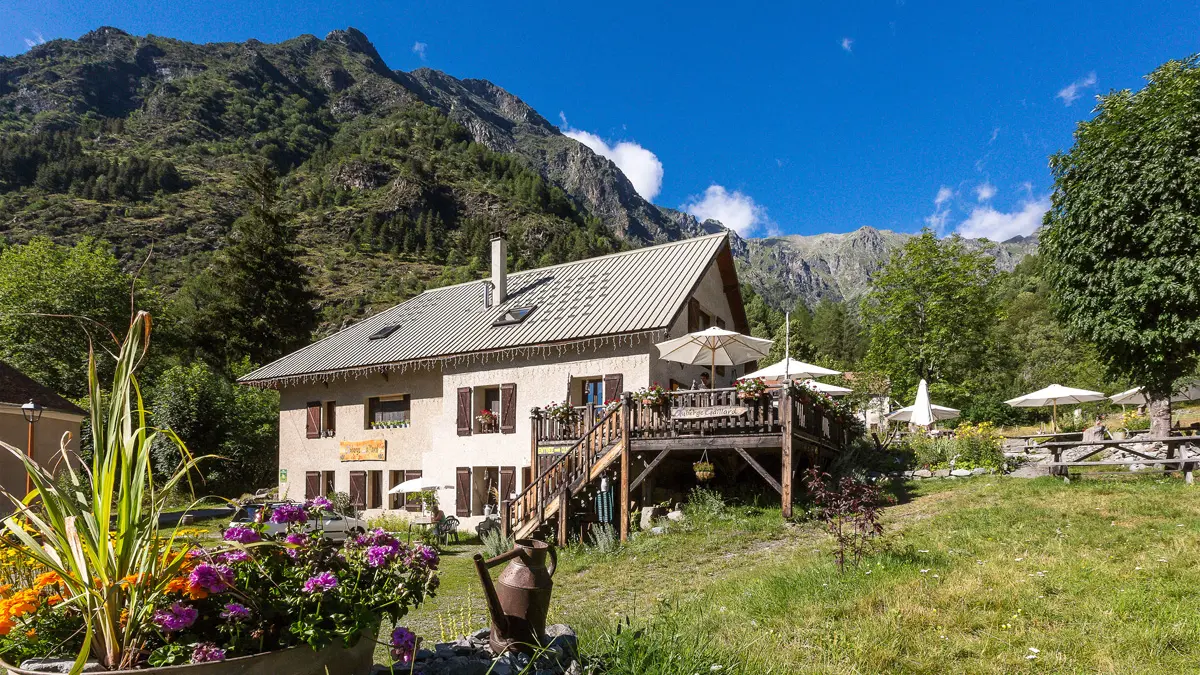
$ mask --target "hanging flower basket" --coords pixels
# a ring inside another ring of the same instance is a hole
[[[698,481],[703,482],[710,482],[715,476],[715,472],[713,464],[707,461],[700,461],[693,464],[693,470]]]

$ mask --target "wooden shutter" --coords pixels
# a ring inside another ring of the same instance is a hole
[[[501,385],[501,407],[500,432],[507,434],[515,433],[516,429],[516,418],[517,414],[516,401],[516,395],[517,387],[515,383],[507,383]]]
[[[689,333],[695,332],[699,330],[700,309],[698,301],[693,298],[689,298],[687,308],[687,329]]]
[[[461,517],[466,517],[470,516],[471,479],[471,471],[469,467],[458,467],[456,470],[456,516]]]
[[[500,469],[500,482],[499,486],[500,502],[510,499],[515,489],[515,478],[516,468],[513,466],[502,466]]]
[[[605,403],[619,398],[623,391],[623,374],[609,374],[604,376],[603,381],[603,394]]]
[[[306,438],[320,438],[320,432],[321,410],[322,406],[321,402],[307,402]]]
[[[471,388],[467,387],[463,387],[457,389],[457,434],[460,436],[466,436],[471,435],[472,428],[471,409]]]
[[[311,471],[305,473],[305,499],[310,500],[320,495],[321,479],[321,473],[316,471]]]
[[[350,474],[350,484],[349,495],[351,502],[355,508],[360,510],[366,508],[366,493],[367,475],[365,471],[352,471]]]
[[[419,492],[406,493],[405,510],[412,512],[421,511],[421,501]],[[403,472],[405,481],[422,477],[422,470],[407,470]]]
[[[522,476],[522,480],[521,487],[522,490],[527,489],[531,485],[532,479],[531,471],[531,467],[521,467]]]

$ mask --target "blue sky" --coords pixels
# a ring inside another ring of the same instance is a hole
[[[519,96],[565,130],[614,158],[643,194],[656,203],[715,217],[749,234],[843,232],[865,226],[913,232],[924,226],[997,238],[1026,233],[1039,222],[1051,188],[1047,156],[1069,146],[1075,123],[1088,116],[1097,92],[1141,86],[1143,76],[1163,61],[1200,51],[1200,2],[991,2],[973,7],[911,0],[788,3],[541,3],[453,2],[148,2],[0,2],[0,55],[14,55],[41,39],[74,38],[102,24],[193,41],[274,41],[353,25],[366,33],[392,68],[408,70],[427,65],[458,77],[487,78]]]

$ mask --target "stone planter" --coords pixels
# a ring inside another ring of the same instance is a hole
[[[95,664],[84,672],[97,673],[137,675],[282,675],[360,675],[371,672],[376,644],[373,633],[362,637],[357,644],[349,648],[333,645],[317,652],[305,645],[217,662],[132,670],[111,671],[97,670]],[[66,667],[60,670],[27,670],[0,661],[0,666],[9,675],[44,675],[49,672],[69,672],[71,662],[68,658],[65,662]]]

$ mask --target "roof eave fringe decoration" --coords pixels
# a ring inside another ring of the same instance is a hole
[[[663,341],[668,331],[660,328],[632,333],[603,336],[550,344],[532,345],[389,363],[283,377],[241,382],[242,385],[263,389],[280,389],[292,385],[328,382],[340,379],[351,380],[375,374],[390,373],[404,374],[409,371],[451,367],[476,363],[483,364],[492,359],[515,361],[519,358],[529,358],[535,356],[562,356],[572,349],[579,355],[585,354],[590,345],[593,354],[606,346],[615,348],[636,346],[648,339],[654,342]]]

